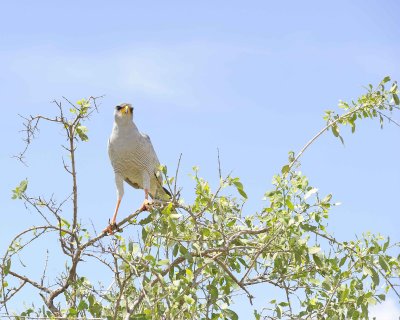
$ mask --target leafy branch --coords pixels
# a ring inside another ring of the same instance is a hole
[[[344,142],[343,138],[340,134],[340,126],[351,126],[351,132],[354,133],[356,128],[356,121],[359,119],[372,118],[379,118],[381,128],[383,128],[384,118],[398,126],[400,126],[400,124],[394,120],[384,112],[392,113],[395,110],[399,110],[400,101],[398,96],[399,92],[398,86],[396,81],[393,82],[388,91],[385,86],[390,80],[390,76],[386,76],[375,89],[370,83],[367,90],[367,93],[358,98],[357,101],[353,101],[350,103],[340,101],[339,108],[343,109],[345,113],[341,115],[331,110],[327,110],[323,118],[328,124],[316,134],[300,151],[291,161],[289,167],[285,167],[284,171],[290,170],[308,148],[325,132],[331,130],[334,136],[340,139],[343,144]]]
[[[358,239],[340,242],[328,230],[329,211],[337,204],[332,202],[332,194],[322,195],[299,170],[301,156],[323,133],[329,130],[343,142],[339,128],[349,125],[354,133],[358,120],[377,117],[382,125],[385,119],[397,124],[390,115],[399,109],[398,89],[395,81],[388,89],[384,88],[390,80],[387,76],[376,88],[369,86],[366,93],[352,103],[339,102],[344,114],[328,111],[325,115],[326,126],[311,139],[296,155],[290,151],[288,163],[272,180],[272,190],[265,194],[266,203],[261,211],[249,215],[244,207],[248,196],[240,179],[231,175],[223,176],[219,160],[219,185],[214,191],[208,182],[200,176],[198,168],[193,169],[193,189],[195,200],[187,205],[181,198],[181,190],[177,184],[180,158],[174,177],[169,177],[166,166],[160,168],[173,198],[167,202],[156,202],[145,218],[138,209],[117,224],[118,233],[110,237],[103,233],[90,232],[79,223],[76,163],[77,142],[88,140],[88,130],[83,124],[97,108],[95,97],[73,104],[64,97],[69,109],[68,117],[61,102],[56,103],[59,114],[55,117],[38,116],[25,118],[26,146],[37,135],[39,120],[59,124],[65,130],[66,144],[62,147],[68,152],[70,164],[63,162],[67,174],[71,176],[71,195],[59,203],[51,198],[32,196],[28,193],[28,179],[24,180],[13,191],[13,198],[22,200],[43,219],[45,225],[32,227],[17,234],[12,240],[1,262],[1,282],[0,306],[9,314],[8,303],[18,298],[23,289],[28,286],[34,289],[42,299],[45,307],[25,310],[21,315],[121,319],[238,319],[238,315],[230,307],[237,295],[244,295],[250,304],[259,297],[253,292],[255,286],[260,285],[280,291],[283,298],[270,300],[263,309],[254,311],[255,319],[368,319],[369,306],[383,301],[390,290],[400,299],[400,259],[393,254],[399,252],[400,245],[381,236],[367,233]],[[57,257],[64,257],[66,268],[53,280],[46,274],[48,257],[40,280],[19,270],[24,252],[33,248],[37,239],[56,234],[60,250]],[[92,268],[104,268],[104,275],[109,277],[111,284],[105,287],[104,283],[94,284],[90,277],[79,273],[79,267],[83,261]],[[61,210],[67,201],[72,201],[72,210],[65,215]],[[129,237],[123,237],[121,232],[129,229]],[[27,148],[17,157],[22,160]]]

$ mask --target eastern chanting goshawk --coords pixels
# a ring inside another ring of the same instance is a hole
[[[162,178],[158,169],[160,164],[150,139],[148,135],[140,132],[133,121],[133,108],[131,104],[125,103],[115,106],[114,117],[114,123],[108,145],[108,152],[115,175],[115,182],[117,190],[117,201],[114,214],[109,225],[104,231],[111,235],[116,228],[116,219],[118,211],[124,192],[124,181],[135,189],[144,189],[145,198],[140,209],[142,211],[147,210],[150,203],[148,196],[150,195],[152,199],[162,200],[164,201],[170,199],[171,195],[162,185]]]

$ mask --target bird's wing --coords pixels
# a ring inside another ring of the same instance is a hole
[[[156,196],[156,198],[159,198],[163,200],[167,200],[171,198],[171,195],[169,191],[163,187],[163,179],[161,174],[158,169],[159,165],[159,161],[153,146],[150,138],[147,134],[143,133],[140,134],[143,138],[145,142],[145,147],[147,150],[149,159],[149,163],[151,163],[153,174],[151,178],[152,182],[152,183],[156,184],[157,194],[158,195],[152,195],[152,197]]]
[[[142,133],[140,133],[144,141],[144,145],[149,158],[150,160],[151,158],[152,162],[157,164],[157,168],[159,164],[159,162],[158,158],[151,141],[150,137],[146,134],[141,132]]]
[[[159,175],[161,177],[158,173],[158,168],[160,163],[151,141],[150,137],[147,134],[143,133],[139,133],[141,134],[142,146],[146,159],[147,169],[148,171],[151,175],[151,179],[154,174],[159,180]],[[162,179],[158,181],[160,181],[161,183]]]

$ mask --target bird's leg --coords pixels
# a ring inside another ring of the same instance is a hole
[[[112,235],[113,234],[115,229],[117,229],[116,223],[116,219],[118,212],[119,207],[121,202],[121,198],[119,198],[118,197],[116,206],[115,211],[111,220],[109,223],[109,224],[103,231],[103,233],[107,233],[110,235]]]
[[[114,214],[111,220],[111,223],[109,224],[114,225],[116,223],[116,219],[118,212],[119,207],[121,202],[121,198],[119,198],[118,197],[117,202]]]
[[[142,204],[142,205],[139,210],[142,211],[147,211],[151,208],[150,204],[151,206],[151,201],[148,200],[149,193],[148,189],[145,188],[144,190],[145,192],[145,198]]]

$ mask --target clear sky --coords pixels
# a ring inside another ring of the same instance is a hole
[[[244,210],[249,213],[261,209],[263,193],[269,189],[271,178],[285,163],[288,150],[298,151],[324,124],[322,117],[324,110],[337,108],[338,99],[349,100],[362,94],[364,85],[377,83],[387,74],[400,81],[400,1],[350,1],[155,1],[151,2],[127,1],[3,1],[0,5],[0,80],[1,109],[0,126],[3,145],[0,152],[1,178],[0,196],[2,225],[0,248],[2,252],[16,231],[40,222],[35,215],[25,210],[23,204],[10,199],[12,190],[23,178],[30,178],[29,192],[44,195],[55,195],[60,201],[68,192],[68,177],[62,170],[61,130],[45,126],[27,154],[28,168],[10,157],[23,148],[19,115],[54,114],[57,109],[49,102],[64,96],[75,102],[83,97],[104,95],[99,112],[88,125],[90,141],[79,147],[78,160],[80,215],[83,223],[102,229],[112,215],[115,203],[114,179],[106,148],[113,121],[113,107],[120,102],[131,102],[135,108],[135,120],[139,128],[150,135],[161,162],[173,170],[182,152],[181,184],[186,201],[193,198],[193,185],[188,175],[194,165],[199,166],[201,175],[217,185],[217,147],[220,151],[223,171],[241,177],[249,198]],[[330,229],[340,240],[351,239],[365,231],[380,232],[400,242],[399,192],[400,188],[400,128],[390,124],[380,131],[379,123],[366,120],[359,125],[355,135],[345,134],[345,148],[329,134],[314,145],[302,159],[302,170],[322,193],[333,193],[335,200],[343,203],[331,214]],[[119,215],[126,216],[141,203],[144,193],[127,189]],[[399,314],[400,307],[390,299],[384,310]],[[237,302],[241,317],[252,313],[252,309]],[[395,114],[393,119],[400,120],[400,114]]]

